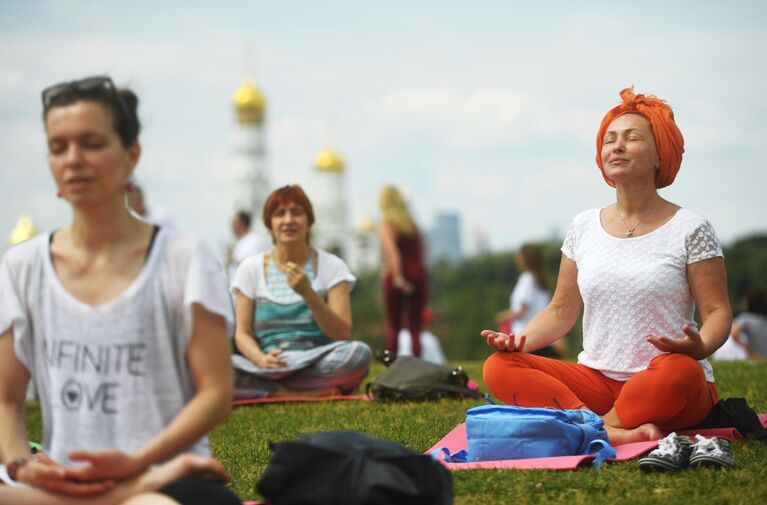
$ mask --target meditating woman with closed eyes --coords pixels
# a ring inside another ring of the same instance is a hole
[[[684,141],[668,103],[624,88],[621,103],[607,112],[598,130],[596,160],[606,183],[615,189],[615,201],[607,206],[588,210],[575,217],[564,241],[558,281],[551,302],[516,335],[487,330],[480,333],[496,351],[485,363],[483,379],[493,394],[505,402],[525,406],[592,410],[602,417],[612,444],[660,438],[661,430],[671,431],[695,425],[709,414],[718,398],[712,369],[706,358],[727,340],[732,316],[728,299],[725,267],[721,247],[711,223],[694,212],[666,200],[657,191],[673,183],[681,164]],[[583,349],[576,364],[528,354],[563,337],[576,322],[583,308]],[[693,317],[696,306],[700,316],[700,327]]]
[[[228,340],[234,317],[222,267],[205,244],[190,234],[153,226],[134,217],[126,205],[125,191],[141,155],[136,94],[116,87],[110,78],[98,76],[54,85],[43,91],[43,111],[49,166],[59,195],[71,208],[72,221],[59,229],[17,245],[6,253],[0,264],[0,452],[7,482],[27,488],[0,487],[0,503],[238,504],[238,498],[220,483],[198,477],[201,470],[223,477],[223,466],[211,458],[207,433],[230,413],[232,397],[232,372]],[[31,454],[24,419],[25,391],[30,378],[34,379],[42,413],[44,454]]]

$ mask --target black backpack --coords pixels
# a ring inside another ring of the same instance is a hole
[[[271,458],[265,471],[257,484],[257,490],[270,505],[448,505],[452,503],[452,479],[449,471],[442,465],[428,456],[406,448],[394,442],[382,440],[354,431],[335,431],[302,435],[297,440],[273,444]]]
[[[728,398],[719,400],[710,413],[705,419],[692,428],[696,429],[735,427],[745,439],[755,439],[767,443],[767,431],[761,423],[757,414],[748,404],[745,398]]]
[[[428,362],[409,356],[400,356],[381,374],[371,383],[367,384],[366,389],[367,395],[374,400],[385,401],[430,400],[444,398],[482,398],[479,392],[468,387],[469,378],[461,367],[453,368]]]

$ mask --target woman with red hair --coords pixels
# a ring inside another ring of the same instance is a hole
[[[350,341],[352,321],[349,293],[356,279],[341,258],[311,245],[310,240],[314,216],[312,204],[300,186],[288,185],[274,191],[264,204],[263,220],[272,237],[274,248],[246,259],[238,268],[231,285],[232,292],[236,298],[236,324],[235,343],[240,354],[233,356],[236,397],[320,396],[355,393],[368,372],[371,359],[370,349],[364,342]]]
[[[531,407],[588,408],[602,417],[612,445],[660,438],[660,430],[676,430],[696,424],[708,415],[718,399],[712,369],[706,359],[727,339],[732,316],[727,293],[725,268],[721,247],[711,224],[702,217],[661,197],[657,190],[672,184],[679,169],[685,145],[670,107],[658,97],[635,94],[632,87],[621,91],[622,102],[606,114],[597,133],[597,163],[607,184],[615,188],[616,201],[603,208],[589,209],[574,218],[564,241],[558,281],[551,302],[517,335],[485,330],[481,334],[496,351],[485,363],[484,379],[493,394],[505,402]],[[563,337],[576,322],[583,308],[583,349],[575,364],[528,354]],[[697,306],[702,324],[698,326],[692,316]]]

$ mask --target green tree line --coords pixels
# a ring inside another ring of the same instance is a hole
[[[508,251],[473,257],[455,265],[440,263],[431,267],[429,273],[430,298],[429,305],[435,317],[430,330],[440,338],[445,352],[450,360],[472,360],[483,359],[491,353],[479,335],[480,329],[496,329],[495,314],[508,306],[510,293],[520,273],[514,260],[516,251]],[[741,238],[724,249],[730,300],[736,315],[740,310],[740,301],[747,288],[758,287],[767,290],[767,233]],[[357,283],[352,293],[352,306],[354,322],[354,338],[366,341],[375,349],[383,349],[385,345],[385,331],[379,271],[369,271],[359,274]],[[555,285],[561,257],[560,242],[540,243],[550,275],[550,286]],[[580,321],[566,337],[572,358],[576,355],[581,346],[581,328]]]

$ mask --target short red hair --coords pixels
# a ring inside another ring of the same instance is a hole
[[[271,193],[265,202],[262,215],[264,223],[267,229],[271,231],[271,220],[274,213],[280,206],[287,205],[291,203],[303,208],[307,216],[309,228],[313,225],[315,218],[312,204],[302,188],[298,184],[287,185],[277,189]]]

